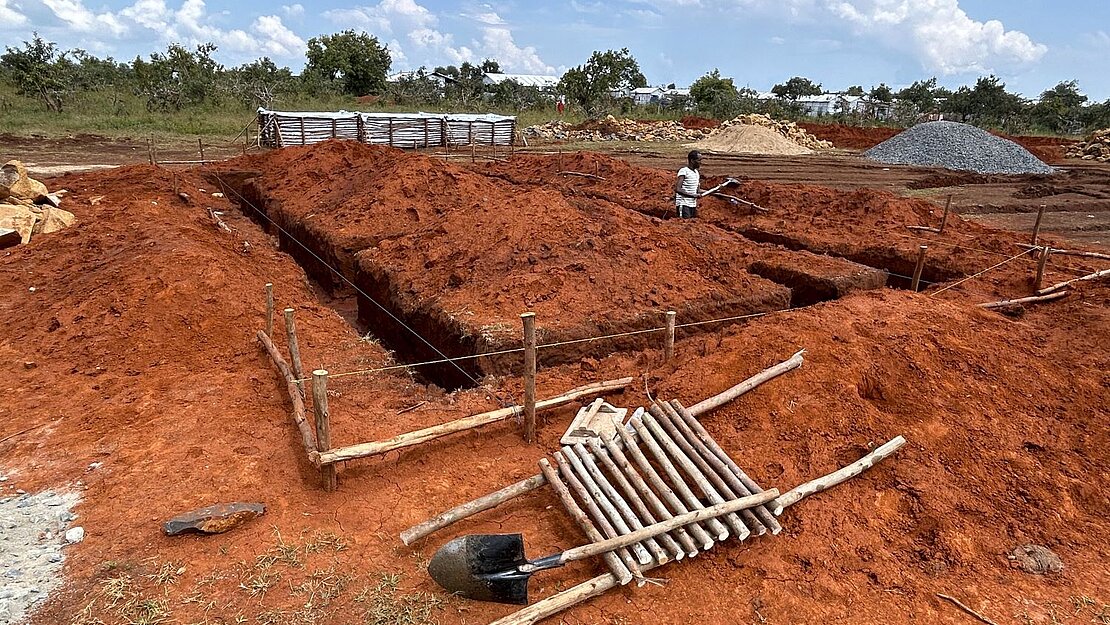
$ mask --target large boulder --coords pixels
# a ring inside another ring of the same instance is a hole
[[[27,206],[8,204],[0,204],[0,228],[7,228],[19,232],[21,243],[25,244],[29,242],[40,213]]]
[[[33,234],[46,234],[64,229],[73,225],[76,220],[75,216],[71,213],[65,210],[49,206],[43,206],[39,216],[39,221],[34,225]]]
[[[17,160],[12,160],[0,167],[0,200],[9,197],[36,203],[45,198],[48,193],[46,185],[41,182],[29,177],[23,163]]]

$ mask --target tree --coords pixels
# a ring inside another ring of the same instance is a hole
[[[277,67],[275,63],[267,57],[233,68],[228,73],[228,88],[237,99],[247,104],[270,108],[279,93],[291,89],[295,82],[291,70],[286,67]]]
[[[307,61],[305,69],[306,73],[314,73],[341,84],[343,93],[356,96],[383,92],[386,86],[385,79],[391,64],[391,58],[387,49],[374,37],[364,32],[358,34],[353,30],[347,30],[339,33],[312,38],[308,41],[306,55]]]
[[[857,85],[855,86],[850,86],[846,91],[846,95],[853,96],[864,96],[865,92],[862,86]]]
[[[1082,124],[1081,118],[1083,106],[1088,100],[1087,96],[1080,93],[1077,80],[1059,82],[1054,88],[1044,91],[1030,112],[1032,120],[1041,127],[1057,133],[1075,132]]]
[[[821,95],[823,90],[821,85],[813,82],[810,79],[796,76],[790,79],[783,84],[776,84],[771,91],[779,98],[795,101],[801,97]]]
[[[178,110],[215,99],[218,94],[219,80],[224,70],[211,56],[218,49],[214,43],[201,43],[192,51],[178,44],[171,44],[165,53],[151,53],[149,63],[137,57],[132,65],[135,77],[137,94],[147,97],[147,110]]]
[[[0,58],[0,63],[12,76],[19,94],[40,99],[51,112],[60,113],[63,108],[64,101],[69,92],[69,79],[72,73],[72,64],[66,57],[66,53],[58,51],[55,43],[45,41],[35,31],[31,42],[24,41],[22,49],[6,47],[6,52]]]
[[[509,79],[493,85],[491,91],[493,103],[501,107],[512,109],[519,112],[529,108],[538,107],[545,99],[539,88],[532,86],[525,86],[516,81]]]
[[[878,102],[891,103],[893,99],[893,94],[890,88],[884,83],[880,83],[879,85],[872,88],[869,93],[870,99]]]
[[[937,79],[934,77],[924,81],[916,81],[908,87],[904,88],[895,94],[899,100],[913,104],[918,113],[928,113],[932,111],[936,108],[936,103]]]
[[[714,69],[713,71],[694,82],[690,88],[690,94],[699,112],[717,119],[727,119],[737,115],[741,106],[740,95],[731,78],[722,78],[718,70]]]
[[[1004,126],[1027,105],[1019,95],[1007,92],[1004,84],[997,76],[979,77],[974,88],[961,87],[950,95],[942,107],[943,112],[959,115],[964,121],[970,121],[982,126]]]
[[[648,85],[647,81],[641,71],[638,63],[627,48],[623,48],[619,51],[594,52],[585,64],[568,70],[563,76],[558,85],[559,92],[565,94],[570,101],[579,105],[591,116],[597,116],[604,106],[612,100],[612,92],[632,89]]]

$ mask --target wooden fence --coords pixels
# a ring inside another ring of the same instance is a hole
[[[408,148],[446,147],[472,145],[509,146],[514,142],[516,117],[484,114],[372,113],[350,112],[283,112],[258,109],[258,144],[263,147],[279,147],[308,145],[335,138],[356,140],[363,143]]]

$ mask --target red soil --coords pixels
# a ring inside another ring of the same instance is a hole
[[[436,548],[454,535],[523,531],[531,556],[549,553],[584,540],[546,488],[433,536],[413,550],[400,545],[398,532],[436,512],[535,473],[537,458],[554,449],[576,406],[547,414],[535,445],[523,444],[512,421],[343,467],[338,493],[324,493],[304,458],[279,380],[252,338],[262,323],[262,284],[274,282],[279,306],[294,305],[305,366],[341,371],[378,366],[389,358],[376,344],[359,338],[257,225],[199,188],[215,189],[196,174],[142,166],[56,179],[80,224],[0,256],[1,309],[5,323],[0,440],[27,427],[39,428],[2,442],[4,489],[78,488],[85,542],[66,549],[67,586],[34,620],[39,623],[126,621],[139,601],[164,602],[172,622],[370,622],[380,572],[400,573],[402,591],[440,592],[422,568]],[[613,591],[564,615],[571,623],[912,622],[964,624],[968,617],[934,595],[951,594],[998,622],[1088,623],[1107,602],[1110,502],[1100,486],[1109,478],[1110,288],[1090,282],[1064,301],[1030,309],[1019,321],[969,306],[992,297],[1025,295],[1031,261],[1025,260],[936,296],[882,290],[766,317],[716,332],[680,337],[675,363],[661,367],[654,349],[540,370],[541,397],[594,379],[643,374],[634,389],[609,401],[633,407],[651,395],[696,402],[806,347],[805,365],[702,419],[713,435],[762,485],[786,488],[834,469],[899,433],[910,441],[895,457],[845,485],[805,501],[783,515],[784,534],[732,544],[657,571],[669,584]],[[704,221],[657,223],[656,246],[673,228],[706,247],[697,231],[749,223],[834,247],[818,234],[833,215],[859,246],[930,209],[869,192],[845,196],[825,189],[747,182],[740,192],[777,212],[767,217],[740,217],[729,204],[707,204]],[[330,400],[335,444],[373,440],[497,406],[487,391],[517,394],[520,379],[490,380],[491,387],[448,395],[413,383],[406,375],[379,374],[334,380]],[[534,177],[552,190],[527,197],[552,202],[563,215],[579,201],[659,205],[671,173],[633,169],[587,154],[564,168],[600,172],[609,182]],[[268,515],[224,536],[171,539],[160,535],[160,521],[182,510],[236,499],[266,501]],[[321,201],[355,219],[339,191],[371,173],[354,160],[346,170],[299,171],[282,205]],[[397,194],[360,207],[387,232],[410,205],[420,215],[436,215],[436,197],[403,180]],[[1046,544],[1064,559],[1064,573],[1040,578],[1013,569],[1004,554],[1024,543]],[[256,574],[255,558],[275,546],[277,530],[286,545],[301,545],[298,564],[274,564],[282,578],[260,596],[244,589]],[[432,615],[446,624],[482,623],[512,612],[512,607],[453,600]],[[532,595],[542,597],[600,572],[596,562],[536,575]],[[427,165],[443,186],[488,190],[492,202],[508,201],[495,178],[482,185],[465,170]],[[1007,238],[956,220],[950,239],[990,250]],[[488,172],[527,177],[558,163],[521,158],[519,165],[491,165]],[[302,546],[321,530],[345,538],[347,550],[306,552]],[[312,579],[346,578],[335,598],[310,593]],[[594,233],[600,245],[638,235],[640,218],[624,217],[627,234]],[[129,575],[132,594],[111,603],[105,581]],[[498,226],[538,235],[511,211],[501,211]],[[212,227],[204,208],[222,209],[233,235]],[[447,194],[440,209],[468,215],[474,210]],[[155,579],[162,564],[183,572],[173,585]],[[635,273],[615,296],[646,290]],[[541,258],[530,272],[538,278],[554,267]],[[473,289],[470,304],[479,308],[490,294]],[[433,240],[447,252],[456,237],[440,236]],[[642,189],[635,184],[656,179],[665,186]],[[189,192],[192,203],[179,202],[175,190]],[[501,322],[516,325],[514,306]],[[452,233],[471,246],[475,236]]]
[[[718,120],[708,118],[689,115],[681,118],[680,122],[687,130],[704,129],[710,129],[719,127],[721,122]]]

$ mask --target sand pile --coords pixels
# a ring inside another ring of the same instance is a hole
[[[702,150],[715,152],[778,155],[795,155],[812,154],[812,150],[792,141],[774,130],[763,126],[737,124],[721,128],[706,139],[687,145]]]
[[[1017,143],[994,135],[984,130],[967,124],[945,121],[918,124],[865,152],[866,156],[882,163],[936,167],[987,174],[1049,174],[1056,171]]]
[[[793,122],[776,120],[767,115],[754,113],[738,116],[721,124],[721,130],[736,125],[758,126],[770,129],[794,143],[812,150],[824,150],[834,148],[833,144],[819,139]]]

